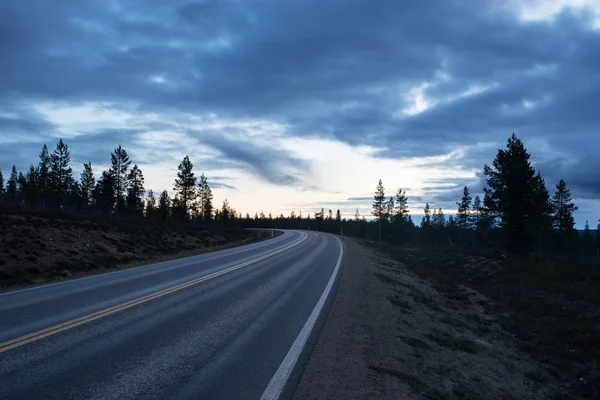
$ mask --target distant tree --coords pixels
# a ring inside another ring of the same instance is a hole
[[[68,195],[73,182],[73,178],[72,169],[69,165],[70,161],[70,153],[67,145],[60,139],[54,151],[50,157],[50,174],[49,174],[52,192],[52,198],[55,206],[64,206],[64,203]]]
[[[207,183],[204,188],[202,203],[203,204],[202,208],[203,212],[203,220],[208,221],[212,219],[213,213],[213,195],[210,187],[209,187]]]
[[[594,239],[591,233],[589,222],[586,220],[584,231],[581,238],[581,242],[583,249],[583,255],[586,257],[590,254],[594,246]]]
[[[108,215],[112,213],[115,208],[116,201],[115,180],[114,173],[110,170],[104,170],[97,182],[92,194],[97,209]]]
[[[6,196],[7,200],[16,205],[18,201],[18,175],[17,170],[15,165],[12,166],[11,174],[7,182],[6,187]]]
[[[222,204],[222,206],[219,215],[220,213],[220,219],[225,221],[236,218],[235,217],[235,212],[232,212],[231,206],[230,205],[227,199],[225,199]]]
[[[335,218],[338,223],[341,222],[342,218],[341,213],[339,209],[338,208],[336,212],[336,216]]]
[[[332,219],[333,221],[333,213],[331,209],[329,209],[327,220],[331,221]]]
[[[434,210],[432,221],[432,225],[437,229],[441,229],[445,227],[446,225],[446,220],[442,208],[440,208],[436,211]]]
[[[165,220],[169,218],[171,210],[171,200],[169,195],[167,191],[165,190],[164,190],[159,197],[157,213],[161,219]]]
[[[146,204],[145,213],[147,218],[150,219],[154,218],[155,215],[157,211],[157,202],[153,190],[149,190],[148,193],[146,200]]]
[[[20,205],[24,205],[22,204],[26,201],[27,185],[27,180],[25,175],[21,172],[19,172],[17,180],[17,199],[16,203]]]
[[[1,168],[0,170],[0,202],[1,202],[5,191],[4,184],[4,179]]]
[[[177,179],[175,181],[175,186],[174,190],[178,192],[181,205],[185,218],[187,218],[189,207],[194,199],[196,194],[195,188],[197,179],[194,174],[193,169],[193,165],[187,155],[186,155],[178,167]]]
[[[406,195],[406,191],[400,187],[396,193],[395,206],[395,218],[397,222],[403,221],[407,220],[409,213],[408,199]]]
[[[295,210],[292,210],[291,214],[290,212],[290,217],[288,218],[292,219],[296,219],[296,215]]]
[[[71,185],[68,192],[68,199],[67,203],[69,204],[71,208],[76,210],[80,210],[84,207],[83,194],[79,182],[75,180],[71,180]]]
[[[536,174],[529,160],[530,156],[520,139],[514,134],[508,140],[506,151],[500,148],[491,166],[485,165],[484,170],[487,186],[484,190],[485,194],[484,203],[489,211],[499,216],[501,220],[501,229],[505,236],[509,249],[515,252],[525,252],[530,251],[544,229],[545,223],[549,219],[548,212],[547,192],[540,174]]]
[[[92,168],[91,162],[83,163],[83,171],[80,176],[81,189],[83,202],[85,207],[89,206],[91,203],[93,198],[92,193],[96,183]]]
[[[458,207],[457,220],[457,224],[460,228],[465,230],[470,228],[470,215],[472,198],[470,194],[467,186],[464,186],[463,193],[461,201],[456,203]]]
[[[132,215],[142,215],[144,206],[143,199],[145,191],[144,184],[145,182],[143,174],[137,165],[134,165],[127,177],[127,183],[128,183],[126,200],[127,208]]]
[[[456,218],[452,215],[450,215],[447,222],[447,227],[453,229],[451,228],[455,228],[459,226],[458,217]]]
[[[46,144],[44,144],[41,152],[39,156],[38,173],[38,189],[40,196],[40,203],[42,208],[45,208],[51,196],[51,185],[50,178],[51,158],[48,151]]]
[[[428,228],[432,226],[431,214],[431,210],[428,202],[425,206],[424,209],[424,215],[421,222],[421,228]]]
[[[479,230],[481,226],[481,225],[483,206],[481,199],[479,195],[477,195],[474,199],[473,201],[472,210],[473,211],[470,216],[470,224],[475,230]]]
[[[120,144],[113,152],[111,155],[111,172],[113,177],[116,202],[116,214],[120,216],[120,211],[125,203],[124,198],[124,194],[128,186],[128,172],[131,161],[126,151]]]
[[[567,187],[565,181],[561,179],[556,186],[556,191],[551,200],[552,218],[553,228],[563,234],[569,232],[574,232],[575,220],[574,222],[573,214],[578,208],[572,201],[570,190]]]
[[[356,222],[360,221],[361,218],[358,207],[354,215],[354,221],[356,221]]]
[[[196,214],[198,215],[200,219],[204,219],[204,204],[205,204],[204,200],[206,192],[206,188],[208,187],[207,177],[202,173],[198,180],[198,186],[196,194],[196,201],[194,206],[196,210]]]
[[[390,197],[388,201],[385,204],[385,212],[384,210],[385,215],[385,219],[383,219],[387,222],[391,222],[393,220],[394,216],[394,210],[395,206],[394,197]]]

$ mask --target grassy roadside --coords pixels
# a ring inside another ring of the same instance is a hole
[[[554,260],[536,260],[494,257],[475,254],[464,254],[433,249],[411,249],[367,243],[368,247],[379,253],[383,258],[397,262],[400,266],[429,284],[446,299],[441,303],[434,300],[434,296],[413,296],[414,300],[433,308],[457,329],[454,336],[441,332],[429,334],[427,342],[411,337],[403,339],[408,345],[422,350],[432,342],[439,346],[469,353],[477,352],[484,347],[478,341],[493,334],[495,324],[510,335],[520,351],[537,361],[539,367],[524,370],[523,375],[531,386],[553,389],[541,398],[568,399],[572,398],[600,398],[600,318],[600,270],[597,266]],[[406,310],[412,304],[406,300],[406,289],[403,294],[391,294],[390,302]],[[467,310],[475,306],[482,308],[480,313],[462,313],[467,319],[456,318],[443,310]],[[480,390],[471,390],[470,398],[491,398]],[[386,271],[381,271],[379,279],[395,279]],[[468,340],[461,336],[462,331],[475,330]],[[518,398],[506,393],[503,398]]]
[[[0,288],[5,288],[45,282],[98,273],[214,251],[267,239],[271,237],[269,232],[251,231],[240,229],[222,229],[198,226],[191,224],[161,224],[138,220],[116,219],[71,218],[58,215],[28,214],[0,214]]]

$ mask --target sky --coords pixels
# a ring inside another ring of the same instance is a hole
[[[121,144],[144,173],[147,189],[171,191],[179,162],[188,154],[197,174],[206,173],[218,206],[226,198],[239,212],[312,213],[321,208],[338,210],[350,218],[358,208],[361,215],[370,216],[372,197],[378,179],[382,179],[388,195],[406,188],[413,214],[420,214],[425,203],[453,214],[465,184],[474,195],[482,193],[484,164],[489,163],[513,132],[523,140],[552,193],[559,179],[565,179],[580,210],[575,214],[578,228],[588,220],[593,227],[600,216],[600,6],[597,0],[512,1],[472,0],[434,0],[414,2],[391,0],[169,0],[23,0],[3,2],[0,8],[0,167],[6,176],[14,163],[20,171],[36,161],[44,142],[52,149],[60,137],[69,145],[76,177],[85,162],[91,162],[97,177],[109,164],[111,151]]]

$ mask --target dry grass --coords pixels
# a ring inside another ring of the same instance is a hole
[[[5,287],[29,283],[37,283],[74,276],[99,272],[118,267],[125,267],[190,255],[264,239],[266,234],[255,231],[205,229],[192,224],[164,225],[137,220],[115,220],[65,218],[50,216],[23,214],[25,215],[0,215],[0,287]]]

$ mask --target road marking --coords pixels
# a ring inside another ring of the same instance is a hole
[[[325,289],[313,310],[281,364],[262,395],[260,400],[278,400],[289,377],[304,347],[328,296],[330,292],[339,270],[343,255],[343,243],[336,237],[340,245],[340,253],[335,268]]]
[[[87,323],[144,303],[201,283],[258,262],[288,250],[300,244],[306,240],[309,235],[305,234],[300,240],[280,249],[275,251],[245,262],[208,275],[204,276],[135,299],[89,314],[13,339],[0,343],[0,353],[7,351],[25,344],[33,342],[58,333]]]
[[[194,258],[208,256],[208,260],[214,259],[214,256],[219,252],[210,252],[203,254],[189,256],[177,259],[169,260],[147,265],[143,265],[129,268],[82,277],[56,282],[37,285],[32,287],[4,292],[0,293],[0,297],[33,290],[54,286],[70,283],[76,281],[84,280],[116,274],[124,273],[135,270],[159,265],[164,264],[169,264],[177,262],[189,261]],[[238,249],[242,249],[247,246],[256,246],[253,248],[259,248],[274,243],[274,239],[270,239],[237,247],[221,250],[227,252],[233,251],[233,254],[239,253]]]

